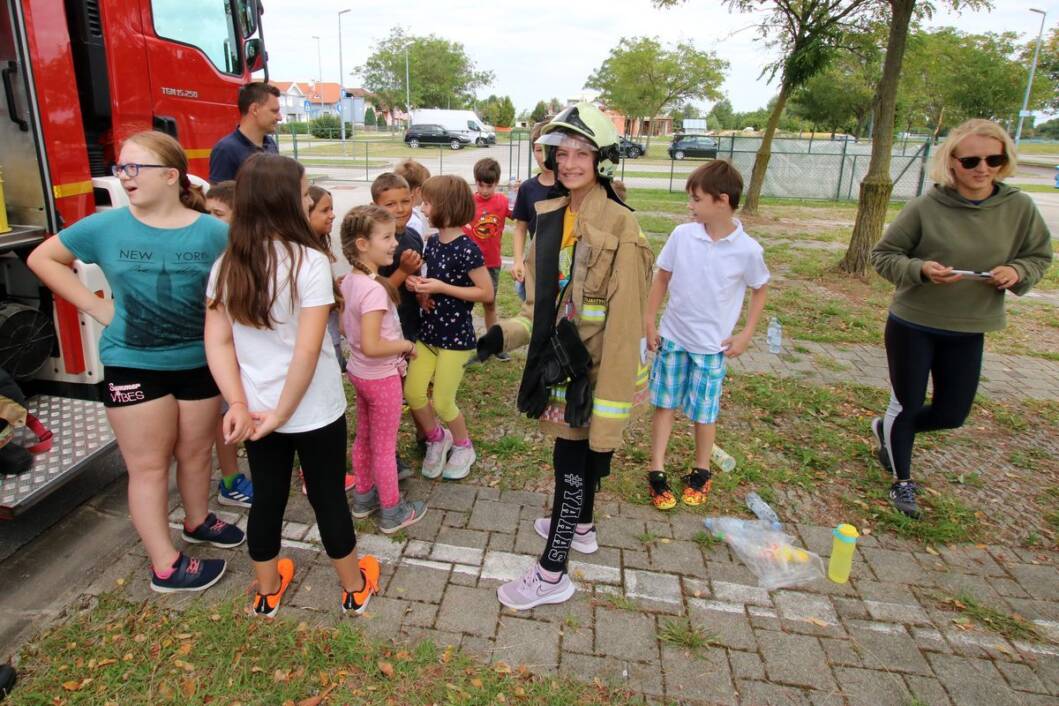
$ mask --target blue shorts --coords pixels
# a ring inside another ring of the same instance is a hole
[[[725,353],[699,354],[687,352],[672,340],[662,339],[661,346],[656,354],[650,375],[650,391],[652,404],[656,407],[666,409],[680,408],[690,420],[698,424],[713,424],[718,417],[723,380],[726,374]]]

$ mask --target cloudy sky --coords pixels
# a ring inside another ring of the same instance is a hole
[[[563,99],[579,95],[589,74],[598,67],[621,36],[655,36],[668,43],[691,41],[700,49],[713,50],[731,63],[723,89],[738,112],[762,107],[777,89],[758,76],[771,57],[757,39],[754,15],[730,14],[718,0],[690,0],[676,9],[655,10],[649,0],[581,0],[574,2],[468,2],[464,0],[355,3],[351,0],[318,0],[309,4],[292,0],[265,0],[264,22],[272,77],[277,80],[309,80],[317,77],[319,62],[325,82],[339,80],[338,10],[353,10],[342,17],[343,63],[347,75],[364,62],[376,44],[398,24],[414,35],[433,34],[462,43],[478,67],[495,73],[493,84],[478,91],[481,98],[491,93],[510,95],[519,111],[532,108],[536,101],[554,96]],[[1048,11],[1046,29],[1059,23],[1059,0],[994,0],[995,10],[990,12],[938,13],[930,24],[955,26],[967,32],[1012,30],[1027,38],[1036,37],[1041,16],[1028,11],[1031,6]],[[349,85],[360,86],[359,76],[349,78]],[[320,37],[320,63],[314,34]]]

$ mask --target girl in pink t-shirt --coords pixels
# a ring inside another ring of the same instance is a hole
[[[358,518],[367,517],[380,507],[379,530],[389,535],[420,520],[428,509],[423,502],[403,500],[399,494],[395,452],[402,405],[402,377],[407,365],[407,357],[415,355],[415,343],[403,338],[396,307],[399,296],[387,279],[377,275],[379,267],[392,264],[397,245],[394,218],[383,208],[368,204],[350,210],[343,219],[340,230],[342,251],[354,270],[342,280],[341,291],[344,301],[341,326],[352,351],[346,366],[348,378],[356,390],[357,424],[352,460],[356,481],[352,514]]]

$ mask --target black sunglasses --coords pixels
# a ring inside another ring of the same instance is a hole
[[[1006,154],[996,154],[983,157],[978,156],[958,157],[954,157],[964,169],[970,170],[976,168],[983,159],[990,168],[995,168],[1000,167],[1006,164],[1008,159]]]

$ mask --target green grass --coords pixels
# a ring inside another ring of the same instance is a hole
[[[633,612],[639,611],[640,609],[636,602],[621,594],[605,594],[602,598],[595,601],[598,605],[602,605],[611,608]]]
[[[692,538],[693,541],[701,547],[708,548],[719,545],[724,543],[724,540],[710,532],[702,531],[698,531]]]
[[[442,650],[427,640],[402,649],[387,642],[386,635],[369,635],[372,623],[363,619],[340,620],[335,628],[310,626],[280,617],[271,621],[246,616],[243,598],[210,608],[196,601],[181,614],[149,604],[131,604],[105,594],[95,608],[82,612],[33,640],[19,651],[19,686],[4,704],[122,704],[242,704],[318,703],[317,696],[328,703],[463,704],[521,703],[567,705],[573,703],[630,703],[636,700],[624,692],[563,679],[534,677],[523,669],[500,663],[487,666],[453,649]]]
[[[1059,143],[1024,143],[1020,149],[1020,154],[1025,156],[1040,155],[1059,155]]]
[[[698,628],[692,625],[689,620],[677,618],[665,621],[659,631],[659,639],[668,644],[697,653],[716,641],[715,637],[708,635]]]
[[[1019,190],[1030,193],[1054,193],[1059,194],[1059,190],[1052,184],[1014,184]]]
[[[955,625],[967,625],[973,622],[1008,639],[1017,640],[1042,641],[1042,637],[1033,624],[1018,616],[999,611],[982,603],[965,591],[954,597],[935,596],[939,608],[958,613],[960,617],[953,619]]]

